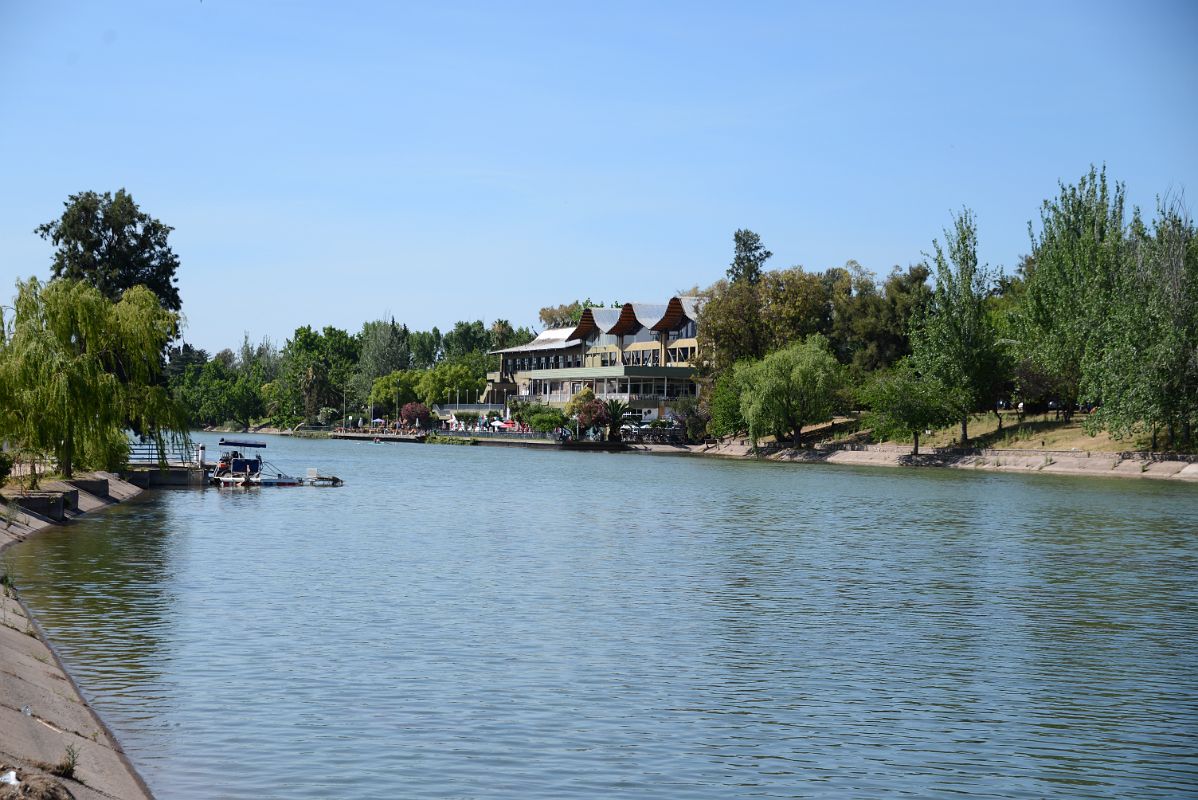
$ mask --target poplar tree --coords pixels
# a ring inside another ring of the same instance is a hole
[[[960,215],[954,215],[953,229],[944,231],[947,249],[937,240],[933,241],[933,262],[935,274],[935,287],[922,313],[916,318],[912,334],[912,358],[919,373],[939,382],[950,389],[953,409],[961,424],[961,447],[968,446],[968,416],[986,400],[998,378],[998,352],[995,332],[985,309],[985,299],[993,277],[988,269],[978,264],[976,223],[970,209],[964,209]]]
[[[1091,431],[1103,427],[1119,438],[1146,430],[1151,434],[1153,450],[1157,445],[1157,432],[1164,429],[1172,446],[1179,438],[1192,443],[1194,423],[1198,421],[1198,231],[1179,201],[1168,204],[1161,203],[1151,231],[1136,214],[1126,236],[1127,247],[1124,268],[1116,276],[1118,290],[1112,293],[1107,313],[1102,315],[1104,347],[1086,362],[1083,384],[1086,394],[1101,400],[1097,411],[1086,420]]]
[[[1097,383],[1083,381],[1087,371],[1096,376],[1108,341],[1108,318],[1126,267],[1127,252],[1124,224],[1124,187],[1120,184],[1108,186],[1105,171],[1093,168],[1075,185],[1061,184],[1059,198],[1044,201],[1041,212],[1041,235],[1032,234],[1032,252],[1025,278],[1025,291],[1016,324],[1020,353],[1053,379],[1055,392],[1068,422],[1078,402],[1101,400]]]

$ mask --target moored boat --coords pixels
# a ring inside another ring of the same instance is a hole
[[[227,439],[222,438],[219,444],[224,450],[216,466],[209,475],[210,482],[215,486],[248,488],[259,487],[316,486],[340,486],[344,483],[338,476],[321,476],[315,468],[309,468],[305,476],[296,476],[285,473],[256,453],[251,456],[242,452],[246,450],[256,450],[266,448],[266,443],[258,441]]]

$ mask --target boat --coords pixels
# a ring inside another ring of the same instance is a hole
[[[296,476],[285,473],[256,453],[249,455],[242,452],[266,448],[266,444],[259,441],[221,438],[219,445],[223,451],[217,466],[209,473],[209,482],[216,486],[250,488],[263,487],[316,486],[341,486],[344,482],[338,477],[321,475],[315,468],[309,468],[305,476]]]

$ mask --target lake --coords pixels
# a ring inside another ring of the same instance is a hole
[[[342,489],[164,490],[42,534],[3,555],[7,568],[84,690],[156,794],[164,798],[382,798],[1183,797],[1198,791],[1198,486],[1149,481],[860,468],[497,448],[295,440],[265,436],[267,459],[294,473],[313,465],[348,481]]]

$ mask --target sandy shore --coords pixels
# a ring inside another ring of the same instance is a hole
[[[15,768],[20,778],[47,774],[41,766],[61,763],[69,746],[79,754],[74,779],[53,778],[80,800],[152,798],[151,793],[103,722],[82,696],[31,613],[7,584],[0,592],[0,774]],[[78,510],[68,516],[91,512],[140,494],[141,490],[108,473],[95,473],[84,477],[108,481],[108,494],[101,496],[79,490]],[[0,526],[0,552],[57,523],[32,513],[22,512],[4,528]],[[42,489],[49,491],[78,488],[57,482],[43,482]]]
[[[1158,458],[1148,454],[1126,454],[1078,451],[987,450],[972,454],[942,454],[927,452],[912,457],[910,447],[869,445],[848,449],[782,449],[760,456],[765,459],[791,462],[890,467],[933,467],[985,471],[1157,479],[1198,482],[1198,462]],[[648,445],[643,448],[650,453],[750,459],[758,457],[743,439],[711,445],[672,446],[668,445]]]

